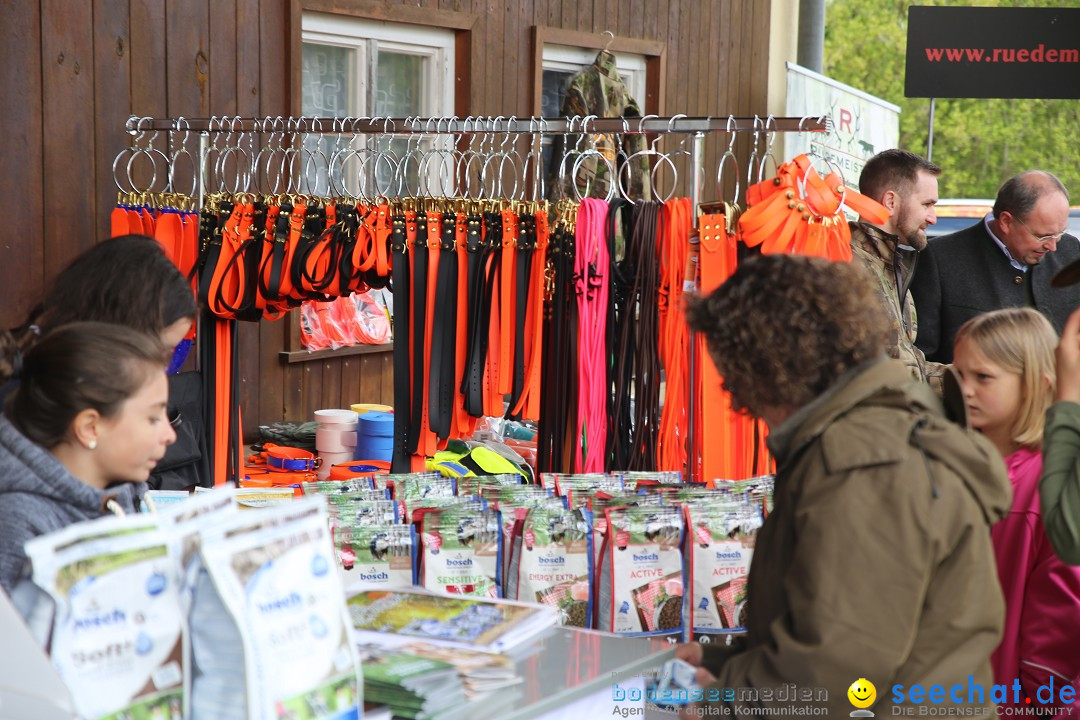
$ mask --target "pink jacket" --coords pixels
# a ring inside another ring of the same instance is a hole
[[[1006,606],[1003,640],[991,659],[996,684],[1010,685],[1008,702],[999,704],[1024,706],[1027,697],[1035,706],[1039,687],[1053,682],[1055,705],[1060,705],[1060,687],[1071,684],[1076,692],[1073,718],[1080,709],[1080,567],[1067,566],[1056,557],[1047,538],[1040,513],[1038,484],[1042,468],[1041,453],[1021,448],[1005,459],[1014,492],[1013,504],[1008,516],[992,527],[991,535]],[[1012,683],[1018,678],[1023,688],[1018,703],[1013,703]],[[1067,710],[1058,714],[1066,718]]]

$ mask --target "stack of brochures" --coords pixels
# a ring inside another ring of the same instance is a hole
[[[449,720],[457,716],[466,702],[464,686],[456,668],[449,663],[396,651],[388,651],[372,646],[361,647],[365,687],[365,701],[388,706],[394,716],[418,720]]]
[[[558,613],[551,607],[486,598],[445,596],[429,593],[420,589],[402,588],[391,590],[355,589],[346,602],[355,631],[355,639],[359,645],[376,644],[384,647],[418,641],[484,652],[501,653],[511,652],[556,625]]]
[[[348,592],[347,605],[354,629],[354,637],[364,658],[365,700],[388,706],[393,715],[418,720],[473,720],[477,717],[493,717],[510,709],[521,697],[522,678],[517,671],[514,660],[536,651],[532,640],[557,625],[556,611],[551,607],[484,598],[437,595],[418,588],[376,589],[357,585]]]

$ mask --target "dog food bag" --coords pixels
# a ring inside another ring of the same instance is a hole
[[[332,495],[325,497],[328,503],[331,520],[335,521],[339,518],[343,518],[345,524],[367,523],[384,524],[404,523],[406,519],[406,510],[403,502],[382,499],[378,500],[357,500],[347,495]]]
[[[683,523],[681,508],[670,506],[639,506],[606,509],[607,531],[597,587],[597,629],[622,634],[668,636],[677,638],[682,636],[683,588],[682,556],[680,551]]]
[[[526,498],[521,506],[508,506],[507,511],[502,511],[503,527],[503,561],[504,593],[506,593],[508,584],[517,582],[517,565],[520,555],[525,528],[525,522],[529,512],[534,509],[541,508],[551,512],[562,512],[568,509],[565,498],[554,496],[536,496]],[[515,567],[511,574],[511,566]]]
[[[353,499],[366,500],[390,500],[390,494],[388,488],[375,488],[368,482],[371,478],[355,478],[343,481],[319,481],[302,483],[303,495],[343,495]]]
[[[417,498],[407,504],[407,516],[414,522],[418,517],[423,511],[455,508],[479,511],[486,510],[488,506],[487,501],[477,496],[429,496],[424,498]]]
[[[157,514],[163,527],[171,528],[171,537],[180,580],[180,593],[182,605],[186,613],[190,610],[196,579],[200,566],[198,555],[201,539],[201,531],[220,522],[238,511],[235,490],[221,489],[215,492],[205,493],[193,496],[182,504],[171,506]]]
[[[235,627],[242,658],[235,668],[223,670],[225,682],[235,690],[230,696],[209,697],[201,707],[197,683],[195,691],[197,718],[304,718],[308,720],[346,720],[360,717],[362,682],[356,649],[352,639],[340,575],[334,569],[334,553],[323,500],[317,497],[295,501],[304,514],[271,518],[259,529],[220,527],[205,533],[200,553],[210,582],[224,609],[225,619]],[[217,642],[225,656],[238,650],[225,644],[233,640],[228,633],[212,639],[196,634],[197,642]],[[199,623],[204,619],[195,615],[192,622]]]
[[[502,597],[502,557],[503,547],[501,517],[498,511],[490,510],[482,512],[453,508],[424,514],[421,534],[422,550],[421,570],[423,587],[435,592],[485,597]]]
[[[678,471],[663,471],[653,472],[631,471],[616,473],[622,476],[625,489],[631,492],[660,485],[680,485],[682,481],[682,474]]]
[[[512,527],[515,520],[524,520],[527,509],[540,503],[544,503],[553,499],[565,507],[564,500],[553,495],[552,491],[533,485],[516,485],[492,486],[481,484],[479,491],[481,497],[487,500],[492,507],[501,511],[503,515],[504,527],[508,529]]]
[[[477,489],[478,496],[497,504],[501,508],[505,504],[513,504],[523,498],[540,497],[553,497],[553,490],[540,487],[536,485],[498,485],[481,481]]]
[[[403,487],[406,481],[422,481],[441,477],[440,473],[433,471],[425,471],[414,473],[395,473],[379,475],[373,475],[372,480],[376,488],[386,488],[390,490],[392,495],[395,499],[400,499],[403,495]]]
[[[556,608],[559,613],[559,624],[589,628],[592,616],[591,592],[593,571],[592,536],[588,510],[569,510],[557,505],[544,504],[530,509],[524,522],[522,533],[515,538],[514,555],[508,575],[507,597],[528,602],[536,602]]]
[[[657,494],[639,494],[623,493],[612,495],[602,492],[598,492],[588,498],[588,508],[593,519],[592,524],[593,540],[592,544],[593,552],[594,567],[598,569],[600,562],[600,557],[603,547],[603,542],[607,529],[607,518],[605,512],[607,508],[615,507],[648,505],[653,506],[661,506],[662,497]]]
[[[343,584],[347,588],[357,583],[397,588],[412,586],[414,581],[413,563],[414,555],[415,529],[412,525],[392,524],[362,524],[340,526],[334,529],[333,539]]]
[[[555,474],[554,478],[557,495],[565,496],[572,491],[579,494],[591,493],[597,491],[612,493],[622,492],[624,487],[621,475],[611,474],[595,473],[591,474]]]
[[[496,474],[494,475],[468,476],[457,478],[457,491],[459,495],[473,495],[478,494],[478,488],[481,483],[485,483],[489,485],[521,485],[523,480],[522,476],[518,474]]]
[[[405,501],[406,505],[411,508],[416,501],[428,498],[441,497],[452,497],[457,495],[455,478],[443,477],[437,474],[431,475],[418,473],[405,476],[396,483],[397,491],[396,497]]]
[[[50,595],[56,607],[49,650],[52,661],[70,691],[80,718],[89,720],[139,717],[181,720],[187,704],[186,677],[190,671],[186,621],[180,598],[176,558],[168,531],[146,525],[145,516],[91,520],[30,541],[25,546],[33,567],[33,583]]]
[[[760,507],[764,517],[768,516],[772,509],[774,490],[774,477],[772,474],[759,476],[742,481],[744,484],[744,490],[749,499]]]
[[[746,589],[756,533],[762,522],[759,506],[751,504],[736,504],[716,501],[688,503],[684,509],[687,526],[686,559],[688,592],[687,601],[689,631],[693,640],[708,642],[707,636],[728,633],[745,627],[746,607]]]
[[[612,477],[604,473],[582,473],[578,474],[558,473],[550,473],[546,472],[539,475],[539,482],[540,486],[559,494],[558,481],[562,478],[566,478],[571,477],[576,478],[575,482],[591,481],[597,484],[603,482],[605,478]]]
[[[326,518],[325,501],[320,498],[309,498],[251,512],[236,513],[200,529],[199,553],[190,574],[195,578],[189,619],[192,642],[192,716],[195,720],[246,717],[245,655],[243,642],[238,625],[224,604],[216,586],[205,566],[203,547],[215,548],[227,539],[312,518]]]
[[[22,617],[24,622],[41,647],[47,648],[49,643],[57,608],[54,598],[45,590],[33,582],[30,576],[16,585],[10,599]],[[159,516],[151,513],[142,513],[121,518],[111,517],[98,519],[91,526],[81,522],[75,530],[73,526],[49,535],[62,541],[65,549],[78,544],[135,532],[151,532],[160,530],[162,526]]]
[[[562,508],[566,507],[564,500],[552,495],[551,491],[532,485],[510,485],[493,488],[481,485],[480,491],[489,497],[501,514],[503,526],[503,571],[506,578],[509,568],[509,564],[513,558],[515,536],[520,538],[521,528],[529,508],[544,504],[550,504]]]

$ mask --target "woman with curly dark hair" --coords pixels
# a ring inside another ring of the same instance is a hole
[[[1010,500],[1009,483],[999,456],[983,438],[945,418],[940,402],[927,385],[914,381],[902,362],[884,356],[887,324],[873,282],[860,266],[813,258],[770,255],[746,260],[720,288],[688,308],[690,326],[702,334],[735,404],[770,425],[769,447],[777,463],[774,506],[757,539],[748,586],[748,634],[742,642],[729,648],[688,644],[677,655],[701,667],[698,681],[716,688],[774,688],[825,689],[830,713],[849,713],[847,687],[864,678],[879,688],[874,712],[894,715],[889,706],[915,700],[914,685],[945,687],[944,704],[992,705],[989,657],[1001,635],[1003,608],[988,527],[1006,513]],[[789,704],[759,692],[733,702],[775,708]],[[973,699],[968,697],[969,679],[987,689]],[[962,684],[962,700],[947,691]],[[705,701],[725,698],[706,689]]]

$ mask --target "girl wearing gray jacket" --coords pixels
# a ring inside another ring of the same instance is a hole
[[[25,541],[104,514],[135,511],[148,477],[176,436],[167,416],[166,352],[158,339],[119,325],[82,321],[53,330],[20,357],[10,337],[0,339],[0,374],[18,376],[18,386],[5,402],[0,421],[0,586],[9,595],[26,567]]]

